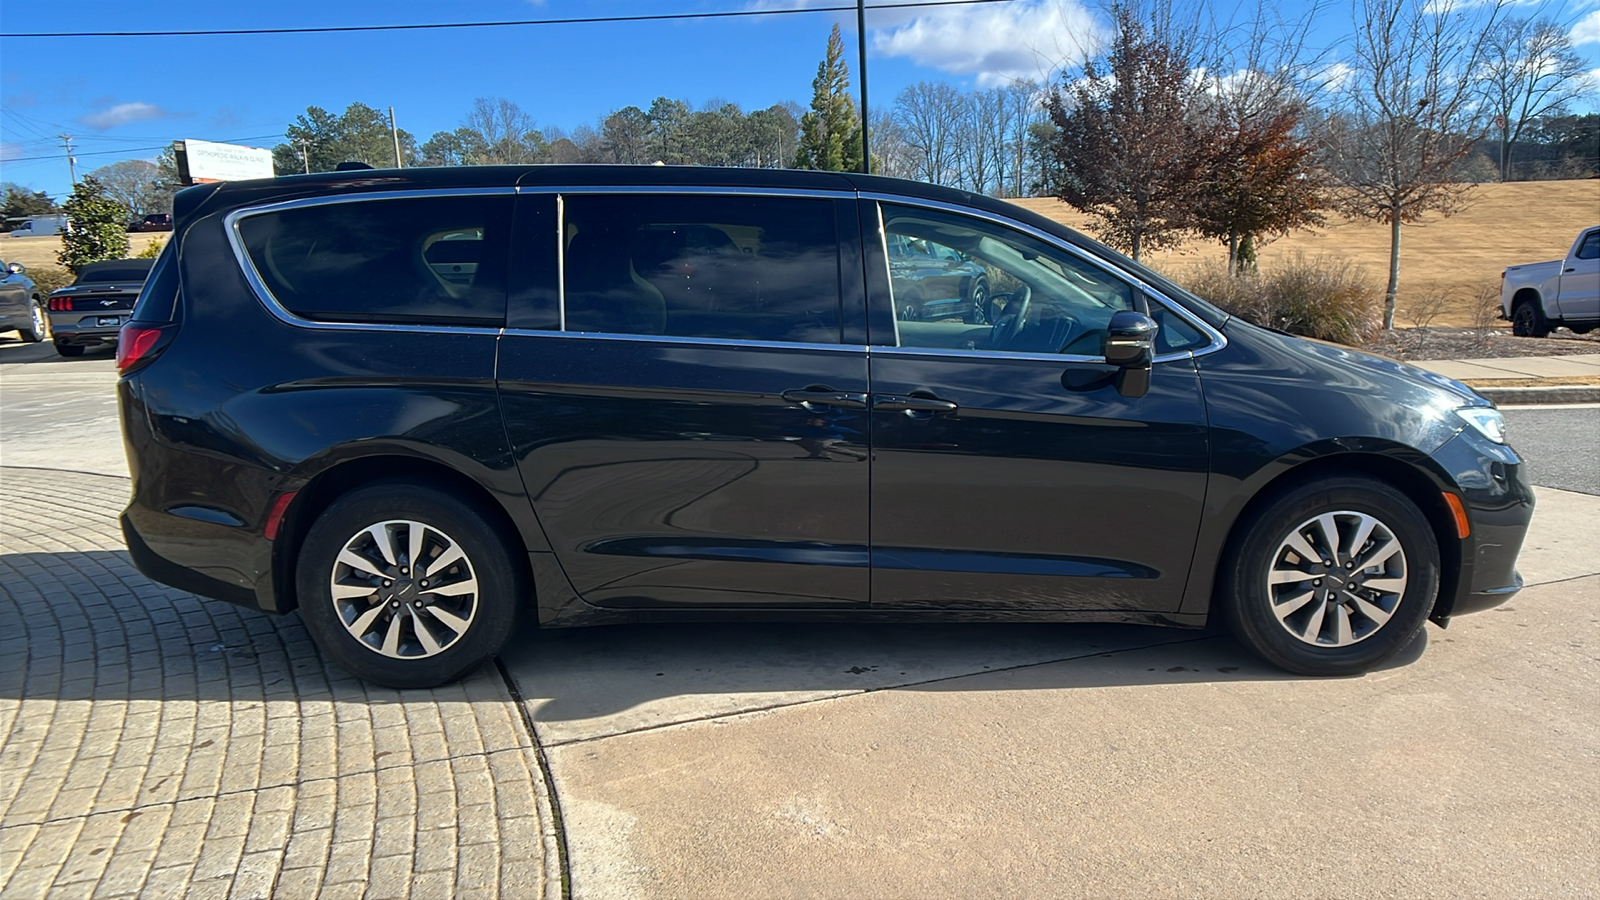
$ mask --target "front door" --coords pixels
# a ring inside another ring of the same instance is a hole
[[[1148,307],[1163,326],[1148,394],[1136,397],[1119,394],[1114,369],[1102,363],[1104,332],[1112,313],[1146,303],[1137,286],[1088,259],[996,222],[920,208],[884,204],[881,223],[889,240],[925,240],[957,249],[987,271],[993,324],[973,324],[956,315],[942,321],[895,321],[892,335],[873,334],[872,367],[872,606],[896,608],[1153,612],[1178,610],[1196,539],[1207,482],[1208,436],[1199,379],[1187,349],[1209,342],[1201,330],[1158,304]],[[890,290],[885,269],[868,265],[869,287],[876,308]],[[863,233],[875,232],[879,222],[868,216]]]
[[[1564,261],[1559,283],[1559,315],[1569,323],[1593,323],[1600,320],[1600,229],[1592,229],[1584,235],[1573,255]]]
[[[556,315],[527,314],[556,294],[513,283],[510,321],[501,348],[499,376],[504,413],[526,488],[555,553],[577,592],[590,604],[626,608],[791,608],[864,606],[868,600],[867,348],[843,344],[842,299],[860,304],[859,262],[842,278],[840,242],[859,245],[853,199],[639,192],[562,196],[559,229],[547,226],[557,215],[553,196],[520,197],[519,232],[523,258],[557,258],[540,243],[559,237],[565,296]],[[551,277],[550,267],[514,265],[523,280]]]

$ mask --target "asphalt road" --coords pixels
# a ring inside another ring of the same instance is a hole
[[[1527,461],[1530,480],[1537,485],[1600,495],[1600,403],[1579,406],[1513,407],[1505,410],[1509,442]]]

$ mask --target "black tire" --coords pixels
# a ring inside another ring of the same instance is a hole
[[[978,277],[971,285],[968,296],[968,300],[970,305],[968,314],[965,320],[968,324],[991,324],[992,319],[989,301],[989,286],[986,278]]]
[[[1534,300],[1524,300],[1517,303],[1512,312],[1513,334],[1517,336],[1538,337],[1545,337],[1550,333],[1551,327],[1538,302]]]
[[[1595,326],[1589,322],[1584,324],[1574,325],[1569,324],[1567,327],[1574,333],[1580,335],[1585,335],[1591,332]]]
[[[301,546],[295,575],[301,617],[314,641],[330,660],[364,680],[395,688],[432,687],[455,681],[498,653],[514,630],[525,585],[513,551],[479,509],[439,491],[411,481],[386,481],[365,486],[340,497],[317,518]],[[463,558],[436,573],[424,567],[433,582],[417,577],[409,563],[411,526],[425,526],[422,557],[443,560],[450,544],[459,547]],[[387,564],[370,529],[385,524],[395,561]],[[359,569],[340,561],[346,549],[374,565],[375,572]],[[334,582],[358,591],[371,584],[372,595],[334,597]],[[471,581],[475,591],[434,593],[434,588],[460,587]],[[437,647],[429,649],[419,628]],[[352,628],[362,628],[366,640],[357,637]],[[467,623],[455,629],[449,621]]]
[[[18,333],[22,341],[29,343],[39,343],[50,336],[49,318],[43,305],[37,297],[30,299],[30,321],[27,327],[19,329]]]
[[[68,344],[58,341],[54,343],[55,349],[60,356],[68,358],[74,358],[82,356],[86,350],[85,346]]]
[[[1392,657],[1414,640],[1432,611],[1438,592],[1440,562],[1437,538],[1423,514],[1404,494],[1386,483],[1353,475],[1325,479],[1285,491],[1249,518],[1224,565],[1219,601],[1234,635],[1268,661],[1293,673],[1314,676],[1360,675]],[[1342,566],[1333,568],[1307,560],[1290,546],[1294,533],[1314,551],[1327,547],[1317,517],[1336,514],[1333,519]],[[1347,547],[1364,525],[1364,516],[1378,521],[1362,548]],[[1358,561],[1380,559],[1371,572],[1348,564],[1351,549]],[[1399,552],[1385,556],[1391,538],[1399,543]],[[1371,618],[1362,610],[1376,610]],[[1366,597],[1352,596],[1357,589]]]

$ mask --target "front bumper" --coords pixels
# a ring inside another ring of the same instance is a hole
[[[1452,616],[1481,611],[1501,605],[1522,588],[1523,581],[1515,566],[1533,514],[1535,499],[1521,459],[1510,446],[1492,443],[1469,427],[1431,454],[1455,482],[1467,513],[1471,534],[1459,543],[1459,573],[1452,591],[1441,593],[1432,618],[1442,625]]]

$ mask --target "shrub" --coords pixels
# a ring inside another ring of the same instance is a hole
[[[149,243],[143,250],[136,254],[135,258],[154,258],[158,257],[165,244],[166,239],[162,238],[157,238]]]
[[[26,275],[34,281],[40,296],[44,297],[55,290],[70,285],[74,278],[73,274],[64,268],[40,266],[35,268],[29,268]]]
[[[74,273],[85,264],[104,260],[124,258],[129,248],[126,230],[127,209],[108,196],[102,184],[92,176],[85,176],[74,187],[72,194],[63,207],[69,221],[69,227],[62,237],[63,248],[58,254],[59,262]]]
[[[1382,296],[1360,267],[1338,258],[1297,255],[1263,273],[1230,277],[1222,264],[1215,263],[1196,267],[1176,278],[1190,290],[1234,315],[1254,323],[1313,338],[1359,346],[1375,338],[1381,329]]]

